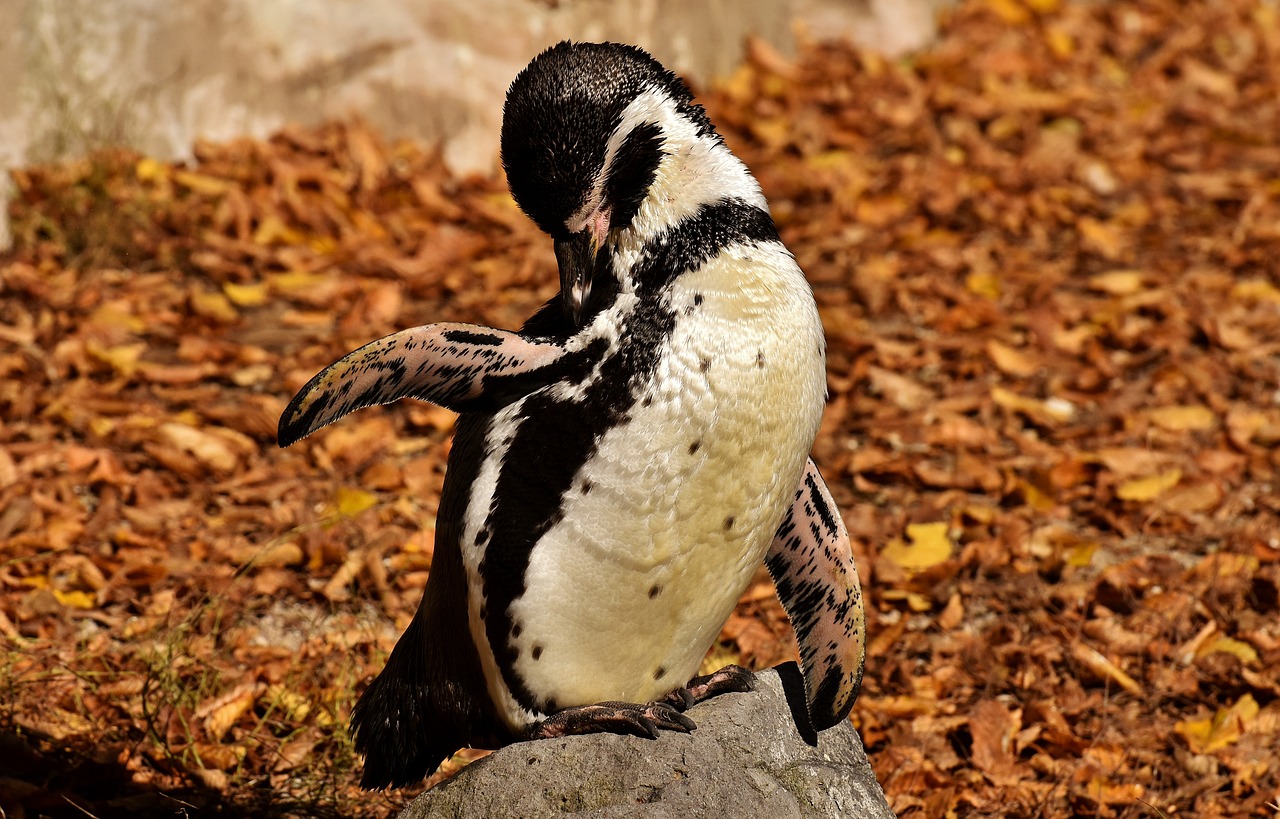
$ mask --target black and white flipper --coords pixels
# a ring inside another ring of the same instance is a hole
[[[860,688],[865,654],[865,616],[864,601],[846,527],[815,464],[810,460],[795,495],[795,500],[779,528],[765,560],[777,590],[797,637],[811,721],[818,731],[833,726],[847,717]]]
[[[582,360],[581,354],[574,356],[563,340],[527,338],[514,332],[458,323],[441,323],[403,330],[366,344],[319,372],[293,398],[279,421],[278,443],[285,447],[358,409],[385,404],[407,397],[426,400],[456,412],[496,410],[538,388],[569,375],[574,363]]]

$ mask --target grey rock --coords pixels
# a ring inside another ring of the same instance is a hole
[[[663,732],[656,741],[608,733],[513,744],[467,767],[454,778],[421,795],[402,812],[399,819],[532,819],[568,816],[596,819],[696,819],[700,817],[730,817],[890,819],[894,816],[873,773],[855,728],[847,721],[815,737],[804,716],[800,673],[793,662],[757,675],[756,688],[750,693],[720,695],[688,711],[699,728],[690,734]]]

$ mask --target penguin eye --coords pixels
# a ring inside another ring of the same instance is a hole
[[[613,207],[612,228],[621,230],[629,225],[644,200],[655,177],[657,168],[665,152],[662,146],[664,141],[661,126],[652,122],[646,122],[632,129],[610,163],[604,198]]]

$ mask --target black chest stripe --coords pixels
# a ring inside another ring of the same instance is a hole
[[[517,651],[511,640],[510,605],[526,591],[525,577],[534,546],[564,515],[564,498],[582,467],[595,455],[599,441],[609,429],[624,423],[652,378],[675,323],[675,314],[662,305],[662,290],[680,273],[704,263],[728,245],[751,241],[777,241],[777,233],[767,212],[741,202],[726,201],[708,207],[651,241],[632,275],[637,278],[640,303],[627,317],[619,333],[621,341],[614,353],[604,361],[580,400],[557,400],[546,388],[530,395],[521,406],[520,419],[500,469],[486,528],[491,533],[484,557],[485,571],[482,579],[488,614],[485,624],[487,638],[510,691],[524,708],[546,712],[548,693],[531,691],[513,672]]]
[[[641,298],[655,295],[681,273],[700,266],[728,246],[743,243],[776,242],[780,240],[770,213],[754,205],[738,200],[723,200],[711,205],[705,205],[692,217],[683,221],[649,243],[645,256],[631,272]]]

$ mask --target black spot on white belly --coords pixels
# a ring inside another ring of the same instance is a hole
[[[655,584],[649,588],[648,593],[648,598],[653,599],[660,595],[663,589],[660,585]]]
[[[691,455],[697,452],[701,445],[701,440],[692,442],[689,446],[688,453]]]
[[[763,369],[765,365],[765,355],[763,350],[759,350],[756,357],[756,366]]]
[[[666,669],[660,666],[654,671],[653,678],[655,680],[660,680],[666,673]]]
[[[694,296],[693,302],[695,306],[700,306],[703,302],[703,296],[700,292]]]
[[[522,627],[518,622],[512,626],[511,635],[513,638],[517,638],[521,635],[522,631]]]
[[[583,480],[580,491],[584,496],[590,493],[593,487],[593,483],[589,480]]]
[[[704,373],[708,372],[711,366],[711,360],[708,358],[702,358],[700,361],[700,370]]]
[[[532,659],[536,661],[540,659],[543,651],[543,647],[539,645],[533,645],[531,653]]]
[[[723,527],[726,531],[732,529],[735,522],[735,516],[728,516],[724,521]]]

